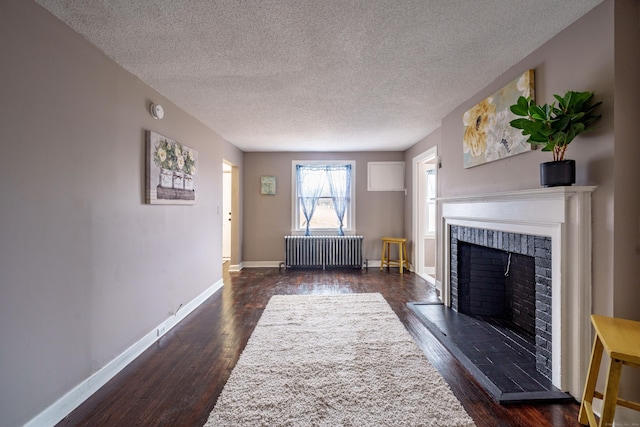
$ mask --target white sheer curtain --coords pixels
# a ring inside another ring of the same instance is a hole
[[[298,193],[301,205],[306,222],[306,228],[305,235],[310,235],[310,221],[314,214],[318,199],[321,195],[324,188],[325,176],[325,166],[297,165],[296,168]]]
[[[350,201],[351,169],[351,165],[340,165],[338,166],[328,166],[326,169],[327,180],[328,180],[330,192],[336,214],[339,220],[339,224],[338,235],[344,235],[343,224],[345,213]]]

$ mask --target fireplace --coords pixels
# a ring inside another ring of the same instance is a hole
[[[482,299],[493,292],[477,289],[477,283],[465,283],[467,273],[458,270],[459,264],[478,262],[477,257],[485,257],[500,265],[499,270],[487,271],[486,275],[495,279],[507,271],[503,259],[511,254],[511,264],[532,262],[520,256],[533,258],[534,278],[534,333],[536,345],[536,369],[550,379],[555,387],[580,398],[588,366],[591,342],[590,316],[591,312],[591,193],[596,187],[573,186],[545,188],[498,193],[439,198],[442,215],[442,236],[443,256],[441,293],[444,304],[455,310],[477,309],[488,303]],[[509,297],[509,292],[527,292],[521,289],[503,290],[504,283],[500,283],[493,294],[493,300],[504,300]],[[508,310],[531,312],[530,302],[525,302],[523,308],[504,302],[507,313],[500,316],[509,317]],[[531,328],[530,323],[514,327]],[[480,308],[480,315],[486,316],[485,308]]]
[[[514,331],[521,333],[526,338],[535,338],[536,296],[535,257],[491,248],[458,241],[458,258],[457,305],[453,308],[462,313],[486,319],[490,322],[501,324]]]
[[[552,342],[551,239],[547,237],[505,232],[452,225],[450,229],[451,248],[451,307],[461,313],[480,317],[490,322],[497,322],[529,338],[536,345],[536,370],[549,379],[552,379]]]

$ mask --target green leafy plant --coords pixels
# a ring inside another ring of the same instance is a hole
[[[525,117],[512,120],[510,124],[513,128],[521,129],[524,136],[529,135],[527,142],[538,145],[543,145],[542,151],[553,151],[553,161],[564,160],[565,151],[574,138],[584,132],[594,128],[594,123],[602,117],[593,112],[602,102],[592,103],[594,92],[579,92],[569,91],[563,96],[553,95],[558,103],[546,104],[538,106],[531,97],[519,97],[518,102],[510,107],[511,112],[518,116]]]

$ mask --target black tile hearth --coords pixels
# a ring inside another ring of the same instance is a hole
[[[569,394],[560,391],[544,376],[536,370],[535,344],[528,338],[502,326],[484,321],[478,318],[459,313],[441,304],[418,303],[407,303],[434,335],[467,369],[492,396],[495,400],[503,404],[521,402],[574,400]]]

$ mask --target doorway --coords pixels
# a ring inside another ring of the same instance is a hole
[[[223,170],[222,177],[222,211],[221,215],[222,221],[222,259],[223,263],[231,261],[231,235],[233,214],[232,209],[232,178],[232,165],[224,161],[223,160],[222,169]]]
[[[438,191],[437,172],[438,166],[437,147],[434,147],[413,158],[413,232],[415,273],[433,285],[441,292],[436,278],[437,218],[437,195]]]

